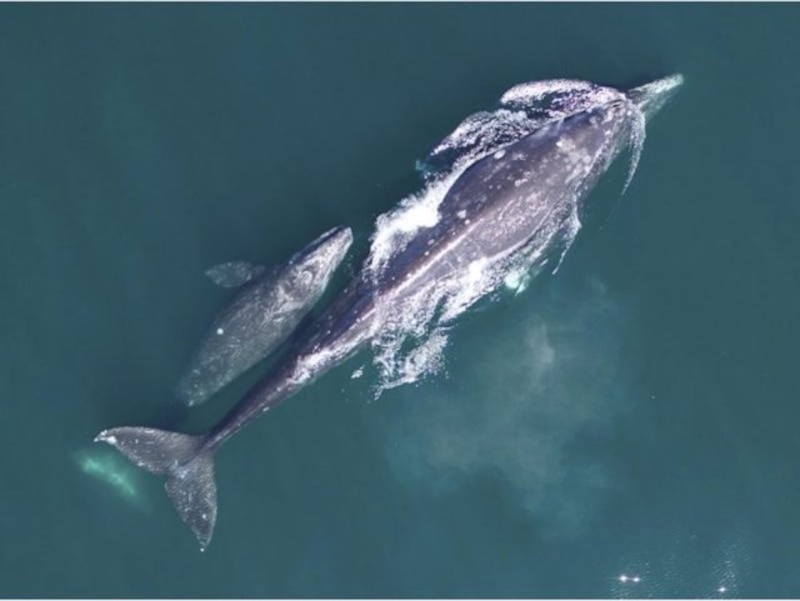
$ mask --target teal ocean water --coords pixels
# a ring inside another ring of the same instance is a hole
[[[0,6],[0,441],[0,596],[230,597],[316,596],[751,597],[800,595],[800,458],[797,347],[800,336],[800,205],[798,198],[800,6],[533,4],[493,5],[5,5]],[[173,389],[203,329],[230,295],[202,276],[208,266],[235,259],[277,264],[327,228],[347,223],[357,235],[350,271],[364,253],[375,217],[421,187],[414,163],[466,116],[491,105],[509,86],[534,79],[579,78],[624,88],[675,72],[686,76],[684,88],[651,124],[636,179],[620,199],[625,167],[617,165],[594,194],[599,216],[583,230],[556,276],[540,278],[523,294],[479,305],[454,328],[442,373],[374,398],[375,376],[350,377],[367,359],[357,356],[242,432],[218,457],[219,514],[214,541],[204,554],[174,512],[157,478],[136,470],[110,448],[90,441],[103,428],[127,424],[160,425],[196,432],[211,425],[259,377],[256,370],[201,409],[185,412],[174,404]]]

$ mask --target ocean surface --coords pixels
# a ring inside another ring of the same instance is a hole
[[[0,597],[116,597],[797,597],[800,593],[800,165],[799,5],[557,4],[333,5],[0,5]],[[364,257],[375,218],[422,186],[414,164],[467,115],[491,106],[509,86],[534,79],[575,78],[625,88],[676,72],[684,73],[686,84],[650,125],[638,172],[624,196],[625,164],[616,165],[591,197],[598,208],[555,275],[542,275],[523,293],[480,304],[456,323],[440,373],[376,396],[375,374],[351,378],[370,358],[358,355],[249,427],[220,452],[217,462],[219,514],[213,543],[204,554],[169,504],[159,479],[136,469],[108,446],[91,443],[101,429],[121,425],[154,425],[199,432],[213,424],[265,371],[262,365],[198,410],[182,410],[173,390],[206,326],[231,295],[202,275],[212,264],[241,259],[275,266],[329,227],[352,226],[357,240],[336,288]]]

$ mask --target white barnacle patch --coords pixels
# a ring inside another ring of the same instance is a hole
[[[457,214],[458,218],[464,220],[466,219],[467,214],[466,210],[463,209],[457,212]]]
[[[494,158],[498,160],[502,159],[505,155],[506,153],[505,149],[500,149],[493,154]]]

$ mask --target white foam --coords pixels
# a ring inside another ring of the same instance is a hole
[[[405,199],[393,210],[379,216],[376,221],[375,229],[371,241],[371,248],[368,264],[371,271],[377,277],[388,259],[404,247],[419,229],[435,226],[439,218],[438,208],[452,182],[449,180],[431,185],[419,193],[410,196]]]
[[[425,337],[420,343],[404,354],[399,353],[399,344],[403,344],[401,338],[394,339],[394,344],[384,344],[377,347],[376,358],[376,364],[381,372],[381,380],[375,390],[376,399],[385,391],[406,384],[414,383],[426,376],[437,373],[444,368],[444,352],[448,342],[448,338],[444,330],[435,330]]]
[[[506,288],[515,294],[519,294],[525,291],[529,285],[533,275],[528,271],[518,268],[514,268],[505,275],[503,282]]]
[[[629,114],[630,124],[630,139],[631,155],[628,173],[622,192],[624,194],[631,182],[638,166],[646,136],[646,116],[644,112],[638,109],[630,102]]]
[[[558,79],[554,80],[547,80],[522,83],[511,88],[504,93],[501,98],[501,104],[520,103],[529,103],[532,101],[538,100],[547,95],[556,93],[563,94],[567,92],[579,92],[588,91],[599,87],[589,82],[579,80]]]

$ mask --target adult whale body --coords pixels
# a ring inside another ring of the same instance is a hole
[[[653,114],[683,81],[679,75],[624,92],[602,87],[602,93],[541,121],[535,128],[519,128],[520,136],[493,137],[476,158],[455,142],[455,158],[437,185],[446,189],[419,227],[387,229],[379,218],[371,253],[361,269],[303,340],[295,340],[294,349],[268,374],[208,433],[196,436],[140,427],[123,427],[102,431],[96,439],[113,445],[136,464],[166,478],[165,489],[180,515],[193,531],[203,549],[211,541],[217,512],[213,457],[217,449],[245,425],[361,349],[397,329],[399,319],[412,314],[427,323],[447,323],[480,298],[498,287],[510,270],[530,268],[547,261],[550,253],[568,246],[577,229],[579,206],[617,155],[632,142],[642,141],[645,118]],[[385,240],[395,240],[387,253]]]

